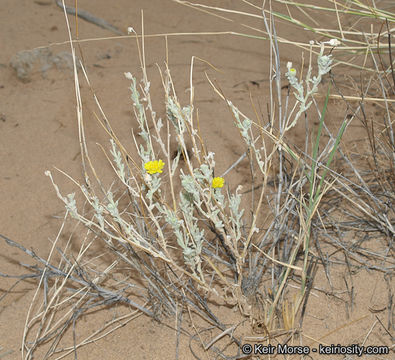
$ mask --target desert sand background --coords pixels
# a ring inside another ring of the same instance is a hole
[[[68,180],[54,170],[54,165],[77,179],[82,176],[79,150],[73,75],[68,56],[70,49],[63,11],[51,0],[1,0],[0,17],[0,233],[34,250],[45,258],[60,227],[64,210],[44,172],[50,168],[63,194],[74,189]],[[125,34],[130,26],[141,34],[142,10],[144,14],[144,30],[146,34],[195,33],[190,35],[167,36],[169,66],[181,100],[188,101],[189,74],[192,55],[207,61],[195,60],[194,81],[202,132],[211,151],[215,152],[219,171],[225,171],[245,150],[227,107],[208,84],[205,73],[218,84],[226,96],[253,118],[252,97],[260,113],[265,113],[268,99],[269,43],[261,40],[231,35],[226,32],[247,31],[239,25],[244,19],[235,15],[233,23],[167,0],[118,0],[111,2],[103,0],[78,0],[78,6],[115,26],[125,35],[120,36],[80,19],[78,23],[79,39],[104,39],[80,43],[91,84],[98,96],[105,112],[123,141],[130,141],[130,130],[134,125],[128,82],[123,73],[130,72],[140,78],[140,68],[135,39]],[[385,308],[387,301],[386,282],[376,274],[363,271],[354,277],[353,288],[358,300],[350,310],[342,299],[318,293],[312,296],[307,333],[324,336],[327,343],[362,342],[378,315],[384,320],[388,314],[368,310]],[[81,359],[174,359],[176,335],[171,327],[157,323],[143,315],[101,340],[80,349],[77,356]],[[0,359],[18,359],[26,315],[35,287],[34,281],[23,281],[2,298],[15,280],[0,278]],[[162,67],[167,57],[165,36],[146,37],[146,63],[152,83],[154,102],[160,105],[163,97],[156,64]],[[29,259],[0,239],[0,273],[19,274],[23,272],[17,261],[31,263]],[[107,141],[105,135],[96,122],[87,84],[82,81],[82,93],[86,95],[85,118],[89,146]],[[10,64],[21,51],[35,49],[36,53],[32,69],[26,74],[18,74]],[[81,320],[77,334],[88,334],[96,329],[96,324],[110,320],[114,310],[97,313]],[[312,35],[279,20],[277,31],[284,38],[307,43]],[[282,67],[290,60],[298,67],[301,63],[301,53],[294,48],[281,46]],[[248,167],[243,164],[234,171],[230,186],[234,189],[249,175]],[[204,1],[228,8],[249,9],[248,5],[236,0]],[[181,336],[180,359],[192,359],[188,339]],[[338,110],[328,113],[332,125],[338,127],[343,117],[341,104]],[[352,139],[357,147],[363,140],[363,128],[355,122]],[[383,329],[373,329],[370,341],[382,345]],[[295,132],[294,142],[303,144],[303,132]],[[326,15],[319,19],[323,27],[333,21]],[[71,29],[75,37],[76,25],[75,18],[69,15]],[[252,19],[248,24],[263,29],[263,24]],[[225,32],[220,35],[197,35],[202,32]],[[343,279],[339,277],[337,287],[344,288]],[[74,6],[74,1],[68,1],[69,6]],[[323,40],[318,35],[313,40]]]

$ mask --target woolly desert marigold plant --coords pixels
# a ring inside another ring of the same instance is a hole
[[[150,161],[146,163],[145,163],[144,167],[145,169],[149,174],[162,173],[162,170],[165,164],[162,160],[153,160],[155,161]]]
[[[215,177],[214,179],[213,177],[212,184],[212,188],[221,188],[223,187],[225,182],[224,178],[220,177]]]

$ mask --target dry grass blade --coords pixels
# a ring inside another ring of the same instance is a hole
[[[388,304],[381,309],[388,312],[387,334],[393,342],[393,292],[391,278],[394,268],[395,213],[393,204],[395,197],[395,145],[393,123],[393,89],[395,81],[391,51],[394,16],[390,11],[368,6],[359,1],[330,1],[328,7],[282,0],[264,2],[262,7],[247,1],[240,2],[244,9],[233,9],[177,0],[181,4],[232,23],[235,17],[261,22],[260,30],[254,23],[241,25],[253,34],[227,31],[220,34],[255,37],[268,42],[270,61],[268,84],[267,119],[254,106],[255,122],[230,99],[206,72],[205,77],[227,109],[240,136],[244,153],[219,176],[215,155],[203,138],[195,102],[196,60],[219,72],[208,60],[192,57],[189,72],[189,96],[185,105],[178,95],[167,63],[157,69],[164,96],[163,108],[157,110],[148,71],[143,13],[141,34],[131,29],[127,39],[135,38],[141,69],[141,81],[129,72],[124,74],[129,83],[135,126],[127,142],[123,142],[112,126],[88,77],[87,64],[81,62],[81,72],[77,71],[76,49],[83,41],[74,41],[69,30],[69,39],[74,65],[74,83],[80,151],[82,158],[82,180],[75,179],[58,169],[79,192],[63,195],[50,171],[46,172],[59,199],[65,206],[65,218],[47,259],[0,234],[6,243],[31,257],[36,265],[22,265],[30,272],[17,279],[37,279],[38,285],[27,314],[22,347],[22,358],[31,360],[41,350],[44,359],[61,358],[77,353],[80,348],[109,334],[141,314],[165,324],[168,317],[174,317],[175,357],[180,358],[180,338],[187,335],[193,357],[239,359],[243,341],[252,338],[239,335],[240,325],[250,321],[250,331],[265,335],[258,338],[284,345],[306,337],[317,342],[366,318],[351,320],[315,340],[303,332],[311,299],[323,294],[341,301],[349,315],[356,305],[355,275],[365,269],[385,274],[388,290]],[[92,159],[84,120],[83,97],[80,91],[84,80],[97,107],[95,118],[109,141],[98,146],[109,165],[111,183],[104,181]],[[83,340],[78,337],[78,321],[99,310],[117,306],[124,312]],[[305,28],[317,41],[294,41],[279,36],[279,22]],[[361,28],[345,26],[344,18],[385,20],[385,28],[367,35]],[[361,121],[369,151],[357,149],[347,137],[356,121]],[[283,46],[295,46],[308,52],[308,59],[294,65],[282,56]],[[361,69],[359,89],[341,84],[339,73],[345,69]],[[230,181],[234,172],[248,162],[250,176],[247,192]],[[333,16],[334,29],[319,29],[312,14],[317,12]],[[335,106],[340,99],[347,112],[338,121],[327,119]],[[75,233],[63,242],[61,236],[66,220],[76,225]],[[371,101],[382,105],[377,119],[369,118],[368,108]],[[229,325],[226,311],[218,312],[218,304],[229,312],[237,310],[238,322]],[[193,336],[181,326],[187,311],[193,331]],[[366,340],[384,323],[377,318],[366,335]],[[329,286],[315,283],[323,269],[322,278]],[[379,39],[386,34],[389,41],[385,44]],[[192,33],[200,37],[210,33]],[[65,340],[71,332],[70,343]]]

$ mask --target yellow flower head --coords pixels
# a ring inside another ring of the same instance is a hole
[[[165,164],[162,160],[153,160],[155,161],[150,161],[146,163],[145,163],[144,167],[145,169],[149,174],[162,173],[162,170]]]
[[[216,177],[214,178],[213,179],[212,184],[212,188],[221,188],[223,187],[225,182],[224,178],[220,177]]]
[[[296,74],[296,69],[294,68],[290,68],[289,71],[291,74]]]

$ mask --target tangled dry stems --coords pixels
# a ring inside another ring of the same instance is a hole
[[[239,350],[242,338],[233,334],[239,324],[229,324],[213,312],[212,299],[239,309],[241,316],[250,320],[254,331],[270,339],[280,335],[287,341],[301,329],[307,303],[318,267],[324,267],[327,278],[331,283],[329,267],[335,264],[345,264],[349,270],[365,268],[383,272],[389,285],[395,264],[393,260],[395,160],[391,102],[387,100],[395,85],[384,86],[391,66],[380,70],[369,39],[365,39],[364,47],[371,55],[374,72],[356,108],[337,83],[330,53],[338,43],[309,43],[310,61],[306,72],[295,70],[290,63],[287,68],[288,92],[284,100],[282,93],[280,57],[273,17],[279,13],[262,11],[262,18],[272,50],[271,69],[271,105],[268,123],[254,122],[245,115],[211,83],[215,91],[227,104],[246,147],[246,153],[224,173],[225,179],[243,158],[248,158],[252,174],[251,191],[242,193],[240,186],[233,193],[221,177],[215,177],[215,159],[201,135],[194,105],[193,60],[191,65],[190,102],[185,106],[180,105],[168,67],[159,70],[165,95],[166,119],[161,119],[153,108],[145,63],[144,38],[136,36],[142,67],[142,79],[139,83],[131,73],[125,74],[131,83],[131,96],[139,131],[133,138],[137,158],[120,142],[103,112],[98,120],[109,136],[110,144],[103,150],[117,178],[109,189],[104,187],[90,159],[85,137],[77,71],[75,79],[78,108],[78,120],[84,175],[83,183],[72,180],[85,198],[84,206],[79,205],[74,194],[63,196],[48,172],[57,194],[67,207],[66,218],[70,216],[88,229],[78,253],[71,251],[71,238],[60,251],[60,232],[53,245],[49,258],[45,260],[32,251],[1,235],[9,245],[15,246],[33,258],[37,265],[24,265],[31,273],[20,278],[39,278],[39,285],[27,318],[23,344],[24,357],[29,360],[39,347],[47,344],[45,359],[57,354],[59,359],[130,321],[141,313],[161,322],[167,316],[177,317],[177,338],[183,334],[201,342],[200,334],[190,334],[182,325],[182,312],[196,313],[220,333],[201,347],[225,358],[232,358],[214,345],[227,335]],[[74,328],[78,318],[94,309],[124,304],[132,310],[78,343],[74,333],[73,346],[64,348],[59,345],[68,328]],[[348,111],[336,133],[331,133],[325,123],[325,114],[331,94],[328,89],[325,103],[320,110],[314,96],[323,77],[329,75],[337,96],[344,100]],[[360,158],[348,152],[341,140],[349,124],[359,118],[367,132],[370,147],[367,170],[361,170]],[[303,115],[307,121],[315,108],[320,120],[312,147],[307,128],[305,149],[301,150],[285,139]],[[366,117],[363,99],[375,85],[386,107],[381,125]],[[369,233],[381,234],[385,246],[373,251],[364,245]],[[99,242],[105,247],[106,261],[96,258],[97,253],[89,251]],[[331,167],[336,159],[348,168],[340,173]],[[252,199],[250,209],[241,208],[247,195]],[[176,138],[177,150],[174,154],[170,148],[170,138]],[[355,233],[353,242],[343,241],[345,233]],[[346,261],[331,256],[339,250],[346,255]],[[275,172],[274,192],[268,175]],[[393,320],[389,314],[388,329],[393,329]],[[322,132],[328,136],[329,142],[323,143]],[[333,254],[328,255],[328,244],[334,249]],[[339,51],[354,50],[343,45]],[[291,284],[297,285],[298,291],[292,291]],[[56,251],[60,260],[55,265]],[[315,54],[316,45],[321,51]]]

